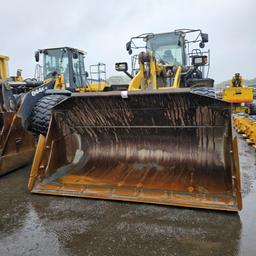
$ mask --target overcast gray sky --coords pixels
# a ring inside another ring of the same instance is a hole
[[[211,50],[211,63],[210,76],[218,82],[230,78],[235,72],[239,72],[245,77],[249,79],[256,77],[256,0],[207,0],[131,0],[127,1],[117,0],[41,0],[8,0],[0,0],[1,11],[0,18],[1,29],[0,52],[10,56],[9,70],[11,74],[15,73],[17,68],[21,68],[25,77],[33,76],[35,67],[34,52],[39,48],[62,46],[70,46],[85,50],[88,54],[86,60],[86,66],[100,62],[106,63],[108,76],[117,74],[114,70],[114,63],[120,61],[126,61],[130,63],[130,58],[125,49],[125,44],[130,37],[146,32],[154,32],[154,33],[171,31],[178,28],[200,28],[205,32],[209,33],[209,46]]]

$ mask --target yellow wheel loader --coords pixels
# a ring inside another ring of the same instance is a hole
[[[16,78],[6,80],[8,76],[6,72],[7,68],[6,63],[6,57],[1,63],[1,75],[5,81],[0,82],[0,112],[1,116],[0,121],[1,128],[0,145],[0,175],[5,174],[22,166],[31,162],[34,154],[36,142],[39,134],[46,134],[51,116],[51,108],[64,99],[70,96],[72,92],[95,91],[103,91],[112,89],[104,80],[99,83],[89,83],[87,79],[88,75],[84,68],[84,58],[85,54],[83,51],[68,47],[62,47],[58,48],[41,49],[35,53],[35,58],[38,63],[41,55],[43,60],[42,71],[43,82],[32,79],[26,79],[22,81],[20,72]]]
[[[103,79],[100,78],[97,80],[88,79],[88,74],[85,70],[84,64],[85,52],[69,47],[62,47],[58,48],[39,49],[35,54],[35,58],[38,63],[40,59],[40,55],[42,55],[43,61],[43,73],[44,83],[48,83],[53,80],[54,84],[50,91],[48,87],[43,96],[38,100],[33,108],[30,118],[31,122],[30,125],[30,129],[35,136],[42,134],[46,135],[51,115],[51,108],[64,99],[70,96],[74,92],[82,93],[83,92],[90,92],[107,91],[111,90],[111,86]]]
[[[231,117],[231,104],[211,96],[198,94],[198,90],[204,91],[213,85],[213,80],[207,77],[205,70],[209,64],[207,54],[192,46],[198,43],[202,49],[208,41],[208,35],[199,30],[177,30],[173,32],[158,34],[144,34],[133,38],[125,45],[130,55],[134,49],[143,49],[134,42],[141,39],[144,44],[143,52],[133,56],[132,73],[128,72],[127,63],[116,63],[116,70],[125,72],[131,79],[128,91],[99,93],[74,93],[53,108],[49,129],[46,136],[40,135],[33,163],[28,186],[29,190],[34,193],[118,200],[221,210],[236,211],[242,209],[237,142],[232,134]],[[188,39],[193,34],[195,39]]]

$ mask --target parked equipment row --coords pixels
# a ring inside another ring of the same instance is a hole
[[[234,116],[234,126],[236,130],[239,134],[242,134],[243,138],[247,140],[246,141],[256,149],[256,116],[242,115],[238,115]]]

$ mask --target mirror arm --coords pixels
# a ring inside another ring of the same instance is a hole
[[[133,79],[134,77],[127,71],[123,71],[129,78]]]

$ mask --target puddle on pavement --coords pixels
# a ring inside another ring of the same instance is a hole
[[[254,239],[256,231],[256,164],[256,154],[244,141],[240,141],[240,146],[244,208],[239,214],[225,212],[201,210],[173,207],[111,201],[32,195],[28,192],[26,187],[29,171],[28,167],[0,178],[0,250],[3,255],[130,255],[179,255],[256,255],[254,244]]]

